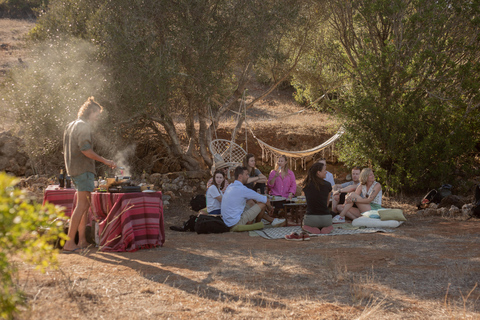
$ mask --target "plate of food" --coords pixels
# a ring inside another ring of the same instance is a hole
[[[286,198],[281,196],[269,196],[271,202],[272,201],[282,201],[286,200]]]

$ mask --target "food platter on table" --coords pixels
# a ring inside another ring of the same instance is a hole
[[[274,196],[268,195],[268,197],[270,200],[271,201],[283,201],[287,199],[284,197],[278,196]]]

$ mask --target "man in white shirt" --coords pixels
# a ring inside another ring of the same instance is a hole
[[[222,219],[228,227],[233,227],[239,225],[245,225],[248,223],[253,221],[260,222],[262,218],[272,223],[272,226],[277,227],[285,224],[285,219],[277,219],[270,216],[264,211],[272,212],[273,209],[267,196],[259,194],[243,185],[247,182],[249,176],[247,168],[238,166],[234,171],[235,181],[227,187],[222,198],[221,207]]]
[[[326,178],[324,180],[330,183],[332,187],[333,188],[335,184],[333,174],[328,171],[326,173]],[[322,158],[317,161],[319,163],[323,163],[325,167],[327,166],[325,158]]]

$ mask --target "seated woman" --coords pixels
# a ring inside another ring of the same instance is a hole
[[[225,173],[221,170],[219,170],[214,173],[212,185],[209,187],[206,193],[207,211],[209,215],[221,215],[221,204],[223,193],[222,189],[224,188],[225,182]]]
[[[250,153],[245,156],[244,162],[244,167],[248,168],[249,177],[245,186],[250,189],[257,191],[259,188],[261,194],[265,194],[265,190],[267,179],[260,171],[256,166],[255,156]]]
[[[296,193],[296,185],[295,176],[293,171],[289,170],[286,156],[282,155],[278,158],[276,169],[271,171],[269,175],[268,182],[268,186],[270,190],[270,194],[274,196],[279,196],[287,198],[290,200]]]
[[[223,172],[224,176],[224,185],[221,189],[224,193],[227,187],[228,187],[229,183],[228,179],[226,179],[228,173],[229,167],[229,165],[222,160],[215,162],[213,166],[212,167],[212,171],[210,171],[215,173],[215,172],[219,171]],[[215,174],[213,174],[211,178],[208,181],[206,185],[207,189],[213,184]]]
[[[375,176],[371,168],[366,168],[361,171],[359,179],[360,183],[354,192],[347,195],[343,209],[339,204],[339,209],[343,210],[333,218],[333,223],[345,223],[345,216],[353,220],[361,216],[361,213],[371,210],[377,210],[381,208],[382,194],[382,188],[381,184],[375,181]],[[352,207],[356,203],[357,208]]]
[[[312,165],[308,172],[308,174],[302,184],[306,199],[307,207],[306,214],[304,217],[302,229],[313,234],[328,234],[333,230],[331,213],[328,207],[328,203],[332,187],[330,183],[325,180],[327,171],[326,166],[322,163],[317,162]]]

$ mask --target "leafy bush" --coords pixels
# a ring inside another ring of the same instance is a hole
[[[45,8],[48,4],[48,0],[0,0],[0,18],[20,18],[31,17],[35,15],[40,9]]]
[[[0,273],[1,277],[0,296],[0,318],[11,319],[17,310],[17,306],[25,301],[21,292],[15,285],[13,279],[15,267],[11,262],[13,256],[19,257],[28,262],[36,264],[39,269],[43,271],[48,267],[55,267],[57,251],[52,244],[60,237],[65,240],[66,236],[62,231],[62,222],[53,222],[56,218],[64,216],[60,209],[52,205],[42,206],[30,200],[25,191],[14,187],[18,181],[4,173],[0,173],[0,249]]]

